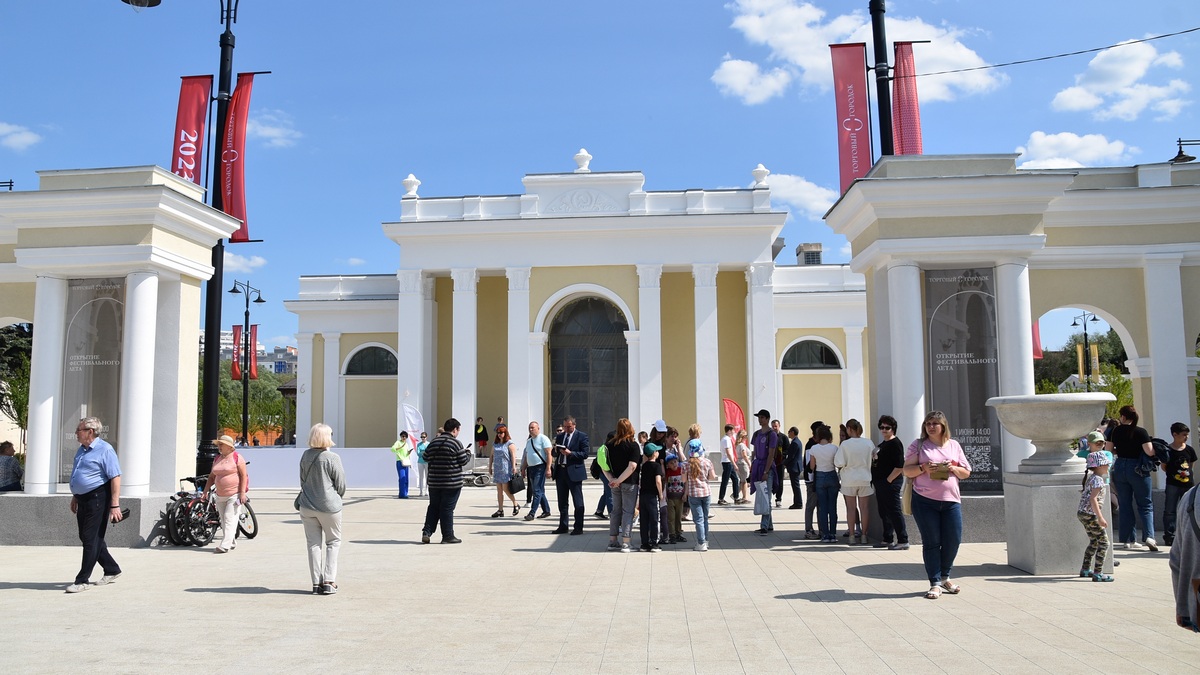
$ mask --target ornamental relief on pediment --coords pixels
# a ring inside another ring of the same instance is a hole
[[[563,194],[553,200],[546,209],[545,213],[559,214],[568,213],[594,213],[623,211],[622,207],[606,195],[599,191],[588,189],[577,189]]]

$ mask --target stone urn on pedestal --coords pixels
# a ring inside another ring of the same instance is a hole
[[[1074,574],[1078,572],[1088,540],[1076,516],[1085,466],[1084,460],[1075,456],[1070,444],[1094,430],[1105,414],[1105,405],[1116,398],[1110,393],[1073,393],[1066,394],[1003,396],[990,398],[986,404],[994,408],[1002,425],[1012,435],[1030,440],[1035,447],[1035,453],[1021,462],[1017,472],[1004,473],[1005,511],[1009,565],[1036,575]],[[1107,498],[1103,505],[1111,539],[1111,518]],[[1111,544],[1105,571],[1112,572]]]

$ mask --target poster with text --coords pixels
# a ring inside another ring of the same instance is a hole
[[[1000,492],[1003,488],[999,422],[993,409],[986,406],[986,400],[998,394],[998,350],[994,268],[975,268],[971,269],[929,270],[925,271],[925,313],[929,368],[928,395],[931,410],[941,410],[946,414],[953,438],[962,446],[972,467],[972,477],[960,485],[963,492]]]
[[[75,279],[68,281],[63,384],[60,402],[60,444],[59,481],[69,481],[75,453],[79,446],[74,432],[80,419],[91,416],[97,417],[103,425],[102,437],[114,447],[120,457],[118,417],[124,314],[125,280],[121,278]]]

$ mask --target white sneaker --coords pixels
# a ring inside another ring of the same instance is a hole
[[[115,582],[121,575],[121,572],[113,575],[105,575],[99,580],[94,585],[100,586],[107,585]]]
[[[77,593],[88,590],[92,585],[89,583],[83,583],[81,584],[73,584],[69,585],[66,589],[66,593]]]
[[[1149,550],[1153,552],[1158,552],[1159,548],[1155,539],[1151,538],[1147,538],[1144,543]]]
[[[708,546],[707,542],[703,542],[698,544],[694,547],[694,551],[700,552],[704,552],[708,551]]]
[[[1143,545],[1137,542],[1129,542],[1123,547],[1127,550],[1141,550],[1144,548]]]

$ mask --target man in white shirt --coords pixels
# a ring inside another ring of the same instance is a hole
[[[733,425],[727,423],[724,428],[724,435],[720,441],[722,472],[721,482],[719,493],[718,505],[726,505],[730,503],[725,500],[727,483],[732,482],[733,488],[732,493],[735,497],[740,494],[739,489],[739,479],[734,468],[737,460],[735,441],[735,430]]]

